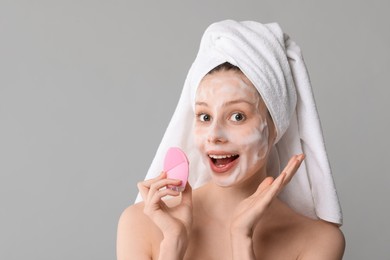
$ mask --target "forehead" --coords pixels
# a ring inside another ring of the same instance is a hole
[[[206,100],[211,98],[215,101],[234,98],[245,99],[253,103],[257,103],[260,99],[260,95],[255,87],[243,73],[239,71],[227,70],[229,71],[218,71],[211,74],[206,75],[202,80],[197,90],[196,97],[196,101],[202,100]],[[214,99],[217,97],[217,100]]]

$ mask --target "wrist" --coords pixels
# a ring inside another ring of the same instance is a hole
[[[253,229],[251,228],[246,228],[233,225],[231,225],[230,229],[230,233],[231,237],[237,237],[245,239],[246,238],[252,239],[253,233]]]
[[[249,236],[245,234],[237,233],[233,233],[235,234],[231,234],[231,241],[232,255],[234,260],[236,259],[243,260],[251,260],[255,259],[255,257],[253,247],[253,242],[252,237]]]
[[[251,245],[253,241],[251,236],[246,233],[231,233],[231,239],[232,245],[236,245],[238,244],[247,246]]]
[[[162,240],[160,244],[160,248],[159,259],[174,260],[179,260],[183,259],[184,255],[185,254],[188,242],[186,238],[182,238],[177,236],[164,236],[164,239]]]

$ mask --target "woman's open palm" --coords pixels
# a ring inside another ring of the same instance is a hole
[[[260,218],[261,218],[272,201],[278,194],[289,182],[299,167],[304,158],[304,154],[298,155],[292,157],[287,165],[280,175],[275,180],[271,177],[265,178],[254,194],[242,201],[235,210],[231,225],[231,231],[246,236],[251,237],[256,224]]]

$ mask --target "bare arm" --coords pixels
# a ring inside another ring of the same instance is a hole
[[[174,236],[170,238],[164,238],[160,245],[159,260],[182,260],[186,251],[187,245],[188,244],[177,236]]]
[[[327,223],[323,223],[320,227],[313,232],[314,234],[308,243],[300,259],[305,260],[341,260],[343,256],[345,248],[345,239],[343,234],[339,228],[332,224]]]
[[[152,259],[152,255],[151,248],[150,244],[144,238],[148,237],[149,233],[147,227],[148,223],[141,215],[137,205],[133,205],[124,210],[119,220],[117,234],[117,260],[129,260],[131,259],[148,260]]]
[[[159,254],[158,259],[171,260],[178,260],[183,258],[186,251],[189,234],[192,223],[192,190],[188,182],[185,189],[181,194],[180,204],[170,207],[161,199],[168,195],[173,196],[180,196],[180,192],[169,189],[163,189],[168,185],[179,185],[180,181],[166,178],[166,173],[162,172],[158,177],[138,183],[138,187],[143,198],[144,202],[130,207],[125,210],[120,218],[118,226],[117,247],[117,260],[138,259],[152,259],[152,243],[158,243],[159,240],[153,240],[152,237],[155,237],[156,232],[153,228],[159,229],[163,237],[160,237]]]
[[[154,225],[142,211],[143,205],[140,204],[131,206],[124,210],[119,220],[117,235],[117,259],[120,260],[131,260],[129,259],[149,260],[153,259],[152,254],[152,247],[150,239],[154,236],[150,227]],[[160,244],[160,250],[158,259],[181,260],[185,252],[186,246],[180,238],[179,240],[179,236],[174,235],[170,237],[165,237]]]
[[[296,172],[304,157],[303,153],[302,155],[293,156],[283,171],[275,180],[270,177],[266,178],[259,186],[255,193],[241,202],[235,210],[230,228],[232,252],[233,259],[248,260],[254,260],[255,256],[253,248],[252,235],[256,224],[264,214],[270,204],[277,195],[291,179]]]
[[[242,236],[234,234],[231,235],[232,255],[233,259],[252,260],[256,260],[253,248],[253,241],[251,237],[246,236]]]

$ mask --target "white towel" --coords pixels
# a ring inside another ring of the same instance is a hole
[[[268,165],[268,174],[276,177],[294,154],[304,153],[306,157],[294,178],[281,194],[280,198],[296,211],[311,218],[318,218],[342,225],[342,215],[326,152],[320,123],[308,75],[300,49],[281,29],[277,23],[266,24],[250,21],[239,22],[231,20],[226,20],[210,25],[206,30],[202,38],[198,54],[190,69],[185,82],[180,99],[145,179],[156,177],[162,170],[164,156],[169,147],[174,146],[181,147],[186,153],[190,162],[190,175],[189,180],[193,188],[197,188],[210,180],[206,167],[201,160],[193,141],[194,102],[196,90],[201,80],[210,70],[223,63],[228,62],[238,67],[256,87],[263,99],[275,124],[277,132],[276,143],[272,151]],[[138,193],[136,202],[143,200]]]

